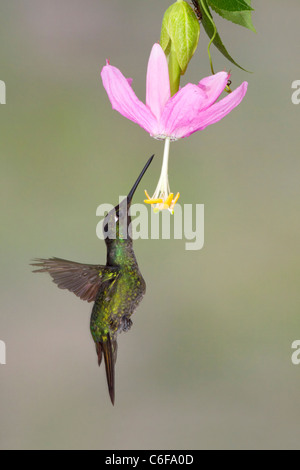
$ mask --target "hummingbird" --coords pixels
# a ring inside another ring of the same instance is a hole
[[[113,406],[115,402],[115,368],[118,347],[117,338],[119,333],[129,331],[132,325],[131,317],[146,292],[146,285],[138,266],[133,247],[131,224],[130,208],[134,193],[153,159],[154,154],[148,161],[125,199],[105,216],[103,224],[103,229],[107,251],[107,260],[106,265],[97,265],[83,264],[58,258],[42,259],[35,259],[32,265],[38,268],[34,272],[48,272],[56,285],[62,289],[67,289],[83,300],[94,303],[91,314],[90,329],[95,344],[99,367],[104,358],[109,395]]]

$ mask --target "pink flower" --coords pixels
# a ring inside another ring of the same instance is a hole
[[[230,74],[223,72],[205,78],[196,85],[189,83],[171,97],[169,73],[167,59],[163,50],[159,44],[155,44],[152,49],[148,64],[146,88],[146,104],[140,101],[135,94],[131,86],[132,80],[124,77],[120,70],[108,63],[103,68],[101,73],[103,84],[113,108],[125,117],[138,124],[143,128],[153,137],[157,139],[165,140],[165,148],[161,175],[152,199],[145,190],[147,198],[145,202],[152,205],[155,210],[169,209],[172,213],[180,194],[171,193],[168,178],[168,165],[170,142],[182,138],[187,137],[193,133],[219,121],[233,110],[243,99],[246,93],[248,84],[245,82],[233,92],[217,102],[217,100],[226,87]]]
[[[216,101],[224,90],[229,78],[229,73],[223,72],[205,78],[196,85],[190,83],[183,87],[171,98],[170,85],[167,59],[164,52],[159,44],[155,44],[152,49],[148,64],[146,91],[146,104],[140,101],[135,94],[131,86],[131,80],[127,80],[119,70],[109,64],[103,67],[101,75],[104,85],[113,108],[125,117],[138,124],[143,128],[153,137],[159,139],[164,139],[168,137],[172,140],[187,137],[193,133],[219,121],[239,105],[247,92],[247,81],[220,101]]]

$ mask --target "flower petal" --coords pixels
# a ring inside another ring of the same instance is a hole
[[[200,81],[198,85],[189,84],[184,87],[175,95],[169,100],[162,115],[161,122],[162,125],[159,130],[159,135],[169,135],[175,138],[176,131],[176,127],[189,128],[191,122],[201,111],[205,110],[211,106],[225,89],[229,75],[225,72],[221,72],[215,75],[207,77]]]
[[[201,89],[205,92],[206,96],[205,102],[201,110],[207,109],[209,107],[216,101],[224,90],[231,75],[226,72],[220,72],[214,75],[209,76],[201,80],[198,85]]]
[[[219,122],[222,119],[241,103],[246,94],[248,86],[248,82],[244,82],[239,87],[230,94],[218,102],[213,105],[208,109],[202,112],[196,117],[192,123],[192,130],[187,136],[196,131],[201,130],[212,124]]]
[[[121,114],[125,117],[138,124],[150,134],[155,133],[155,129],[157,128],[157,122],[154,116],[148,107],[138,99],[127,80],[117,68],[108,64],[103,67],[101,74],[103,85],[107,93],[113,109],[117,110]]]
[[[187,137],[198,130],[202,130],[208,126],[219,121],[233,110],[237,106],[238,106],[246,94],[248,83],[244,82],[242,85],[229,95],[217,103],[204,110],[199,112],[199,108],[201,109],[202,96],[197,90],[204,92],[195,85],[188,84],[181,90],[168,102],[162,117],[162,126],[166,134],[178,139],[180,138]]]
[[[179,133],[180,134],[178,138],[183,137],[188,130],[191,122],[199,112],[206,98],[206,95],[204,91],[196,85],[189,83],[178,91],[167,103],[163,112],[159,128],[159,134],[173,138]]]
[[[152,49],[149,60],[148,65],[146,89],[146,104],[151,110],[155,117],[159,120],[165,106],[171,95],[170,92],[170,83],[167,59],[163,50],[159,44],[155,44]]]

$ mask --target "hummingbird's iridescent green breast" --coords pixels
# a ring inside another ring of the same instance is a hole
[[[101,341],[105,341],[108,332],[112,338],[118,333],[122,331],[127,331],[130,327],[130,318],[145,294],[146,289],[146,285],[139,269],[133,251],[131,256],[127,256],[123,261],[116,276],[113,280],[104,282],[99,292],[92,311],[91,320],[91,332],[95,342]]]

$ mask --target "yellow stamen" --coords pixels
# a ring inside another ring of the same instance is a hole
[[[173,201],[174,206],[178,201],[180,197],[180,193],[178,192],[174,200]]]
[[[163,199],[148,199],[150,200],[146,199],[148,200],[144,200],[144,203],[149,204],[159,204],[163,203]]]
[[[180,193],[178,192],[171,204],[170,206],[170,210],[173,215],[174,212],[174,208],[180,197]]]
[[[169,208],[172,202],[174,195],[173,193],[170,193],[166,200],[164,202],[164,207],[165,205],[167,209]]]
[[[145,194],[147,198],[144,202],[145,204],[149,204],[153,206],[157,205],[157,207],[153,207],[153,209],[155,213],[159,212],[163,210],[170,210],[173,214],[174,210],[174,207],[178,201],[180,197],[180,193],[178,192],[174,199],[174,193],[170,193],[166,199],[160,198],[151,198],[148,193],[145,189]]]
[[[148,193],[146,189],[145,191],[144,191],[146,196],[148,200],[151,200],[151,198]]]

